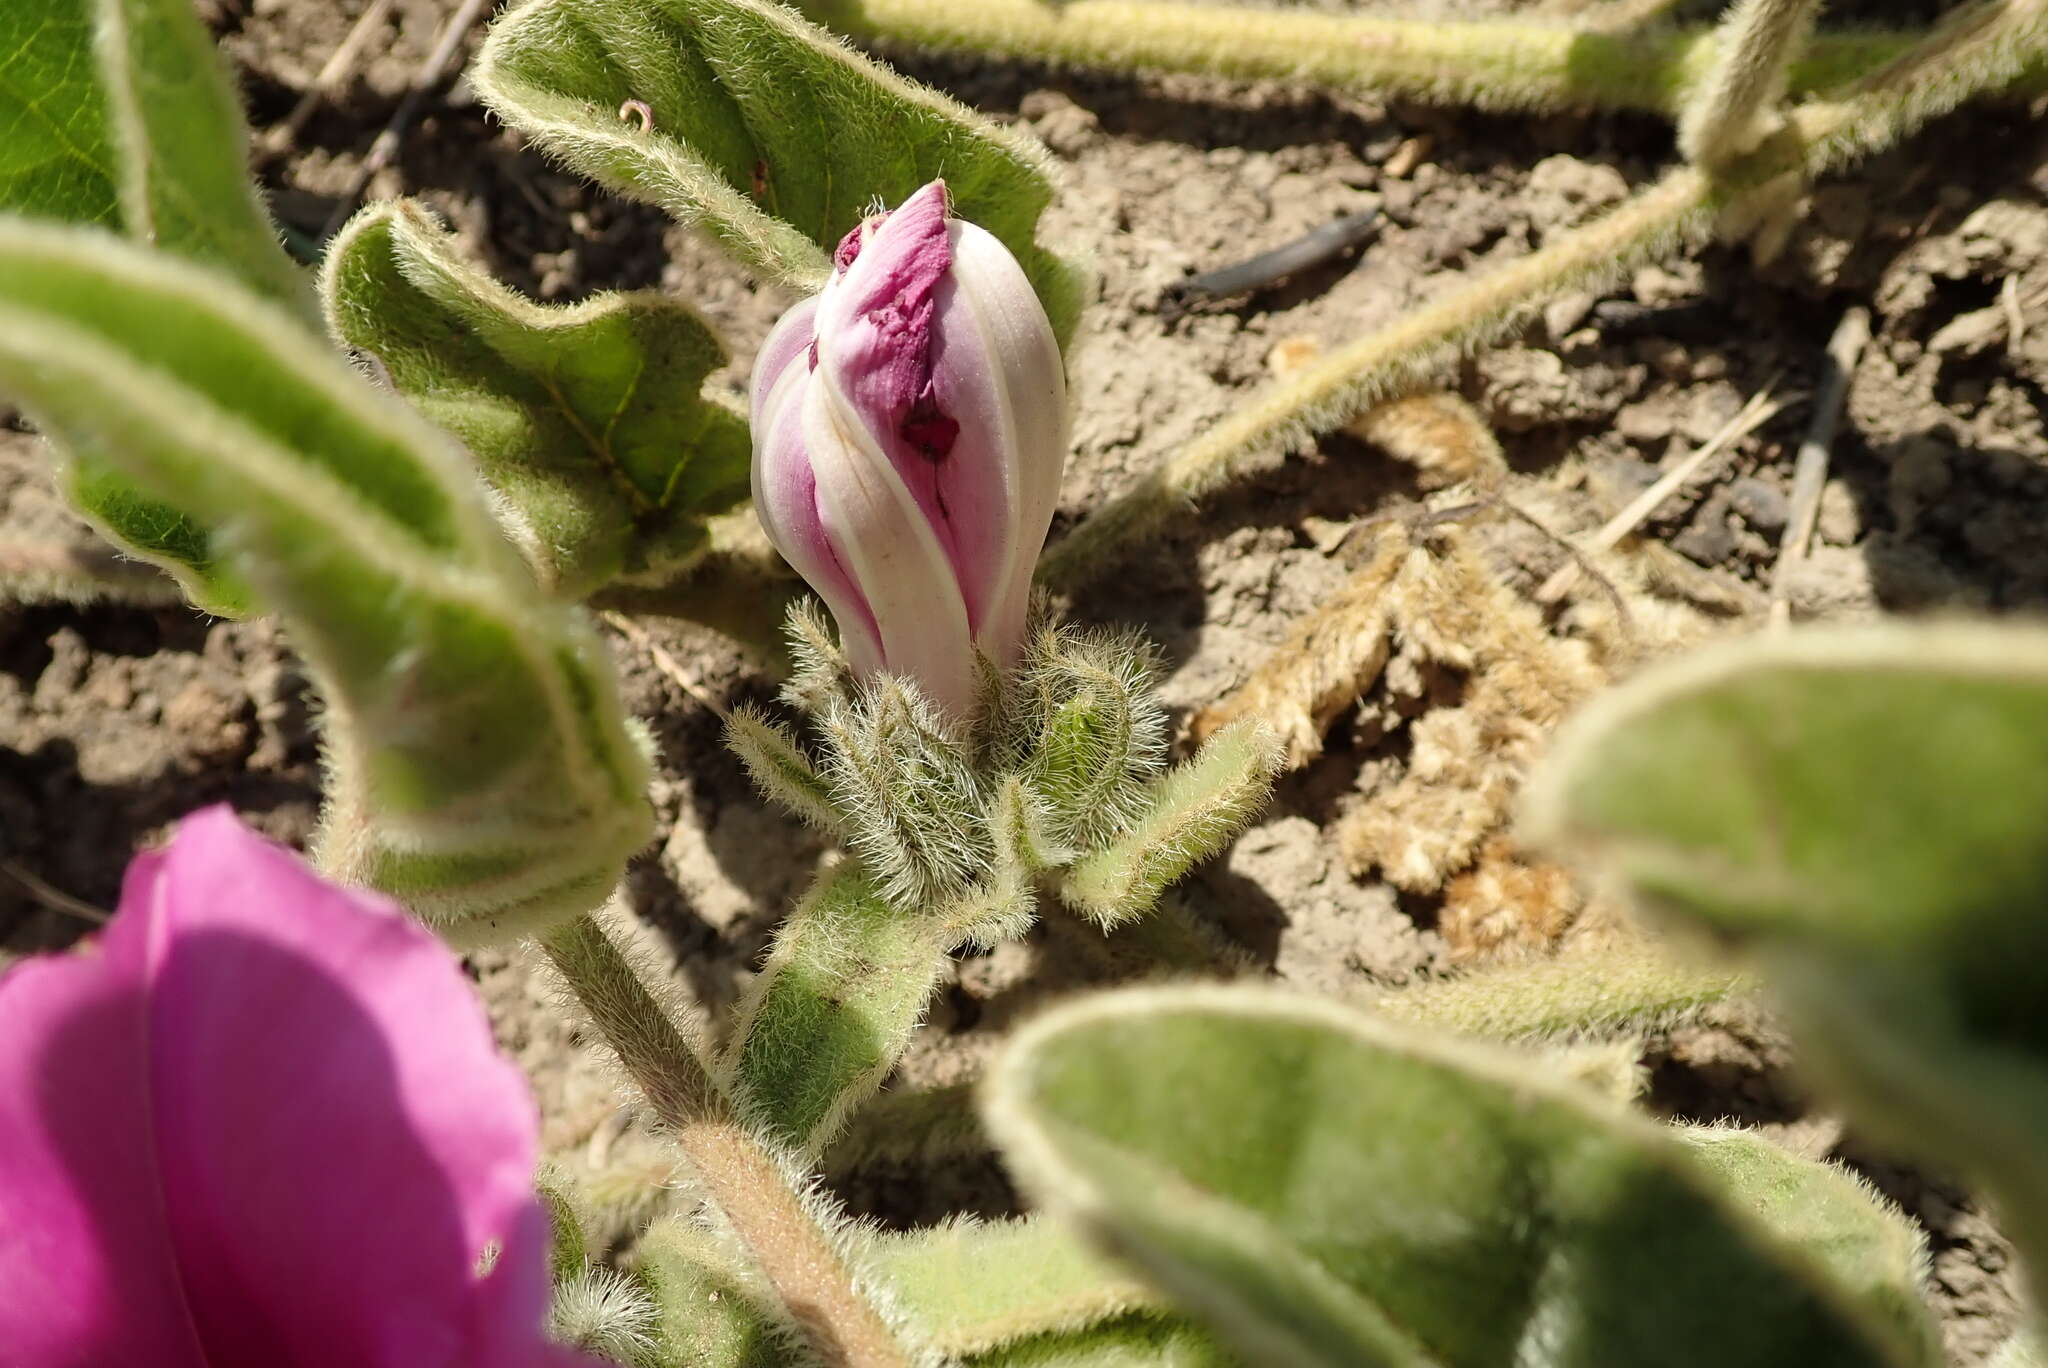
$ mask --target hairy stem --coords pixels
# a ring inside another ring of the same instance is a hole
[[[833,24],[863,36],[931,48],[995,54],[1107,70],[1143,70],[1276,79],[1348,91],[1414,97],[1502,110],[1591,106],[1675,113],[1715,62],[1717,35],[1698,27],[1602,31],[1537,20],[1437,21],[1120,0],[971,0],[842,0],[816,5]],[[1795,91],[1824,88],[1881,63],[1917,42],[1917,34],[1873,31],[1821,36],[1789,73]]]
[[[1983,92],[2008,86],[2019,74],[2039,71],[2048,47],[2048,0],[1980,0],[1948,13],[1922,41],[1793,114],[1793,126],[1808,149],[1809,169],[1813,174],[1884,147],[1926,121]]]
[[[858,1286],[838,1243],[772,1152],[733,1119],[695,1122],[676,1131],[676,1140],[706,1192],[740,1236],[760,1272],[775,1289],[789,1318],[800,1328],[828,1368],[910,1368],[916,1360]]]
[[[1681,113],[1679,144],[1684,157],[1712,171],[1751,151],[1773,128],[1778,105],[1784,96],[1791,63],[1809,39],[1820,0],[1739,0],[1724,24],[1713,67]]]
[[[743,1127],[704,1064],[691,1030],[649,984],[617,937],[596,918],[586,915],[549,934],[540,944],[662,1122],[786,1309],[825,1363],[835,1368],[908,1368],[915,1360],[858,1285],[822,1205],[801,1195],[801,1179]]]
[[[1198,440],[1146,476],[1137,487],[1105,505],[1050,550],[1041,563],[1041,576],[1055,590],[1071,590],[1114,562],[1121,549],[1150,537],[1181,510],[1254,467],[1261,459],[1339,424],[1511,326],[1563,290],[1613,276],[1707,226],[1711,182],[1698,170],[1683,167],[1606,216],[1530,255],[1466,282],[1394,323],[1305,367],[1219,422]]]
[[[1529,256],[1471,280],[1392,324],[1302,369],[1231,415],[1079,525],[1041,560],[1041,575],[1049,588],[1071,592],[1209,493],[1241,476],[1277,451],[1328,430],[1511,327],[1559,292],[1612,276],[1705,230],[1716,212],[1722,233],[1739,236],[1765,222],[1811,177],[1885,145],[1973,95],[2003,86],[2040,63],[2048,46],[2048,0],[1983,0],[1950,14],[1917,45],[1870,73],[1792,112],[1786,127],[1748,155],[1709,174],[1696,166],[1679,168],[1616,209]]]
[[[542,940],[542,948],[657,1116],[678,1130],[697,1121],[728,1116],[730,1108],[702,1060],[695,1034],[651,986],[613,931],[594,915],[574,919]]]

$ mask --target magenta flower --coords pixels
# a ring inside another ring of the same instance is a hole
[[[215,807],[185,820],[169,848],[131,863],[118,912],[98,939],[68,954],[29,959],[0,976],[0,1368],[595,1368],[594,1361],[543,1340],[548,1224],[532,1190],[538,1119],[522,1075],[495,1048],[482,1010],[450,951],[383,899],[334,887]]]
[[[1062,357],[1043,309],[1018,263],[994,236],[949,216],[944,182],[934,180],[893,212],[870,217],[838,245],[833,276],[819,295],[790,310],[764,344],[752,381],[755,505],[772,541],[833,611],[852,668],[910,675],[938,704],[963,717],[974,705],[977,651],[999,664],[1012,664],[1022,643],[1031,579],[1056,502],[1069,428]]]

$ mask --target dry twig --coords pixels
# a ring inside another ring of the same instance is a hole
[[[50,909],[96,925],[105,924],[109,919],[108,913],[52,885],[13,860],[0,859],[0,872],[23,888],[34,901]]]
[[[1696,451],[1683,458],[1640,495],[1607,521],[1589,540],[1587,550],[1602,551],[1613,548],[1653,514],[1660,505],[1703,468],[1705,464],[1738,439],[1754,431],[1801,398],[1795,395],[1773,402],[1770,392],[1774,380],[1752,397],[1737,414]],[[1535,597],[1543,604],[1555,604],[1577,579],[1581,569],[1575,561],[1559,567],[1537,591]]]
[[[287,149],[319,106],[352,75],[371,39],[392,10],[395,0],[372,0],[283,121],[267,130],[261,138],[260,151],[274,155]]]
[[[459,8],[443,26],[433,51],[415,72],[401,103],[371,146],[349,188],[320,233],[322,243],[333,236],[354,211],[371,179],[390,162],[424,100],[447,79],[465,38],[496,0],[463,0]]]
[[[1808,555],[1827,476],[1830,450],[1845,400],[1849,378],[1870,335],[1869,310],[1858,305],[1845,312],[1828,344],[1810,425],[1797,454],[1789,515],[1771,582],[1770,629],[1781,630],[1790,623],[1789,593],[1793,574]]]
[[[600,615],[605,622],[617,630],[647,655],[658,670],[686,694],[724,721],[730,721],[730,711],[688,674],[677,660],[641,626],[629,617],[616,611],[604,611]]]

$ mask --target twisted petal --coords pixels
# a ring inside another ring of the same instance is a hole
[[[978,646],[993,659],[1010,665],[1021,643],[1032,577],[1056,503],[1070,433],[1063,362],[1047,317],[1021,267],[997,238],[975,225],[957,220],[948,226],[954,267],[937,291],[933,386],[937,407],[959,423],[959,438],[948,458],[933,467],[937,495],[954,533],[953,559]]]
[[[293,856],[244,830],[224,808],[188,818],[169,849],[131,864],[118,913],[98,941],[74,954],[27,961],[0,979],[0,1334],[8,1368],[258,1368],[561,1368],[589,1362],[543,1341],[546,1223],[530,1187],[538,1125],[523,1078],[496,1050],[481,1010],[452,954],[385,901],[327,886]],[[494,1245],[496,1265],[480,1278],[477,1262]]]
[[[936,704],[959,717],[970,713],[977,688],[971,638],[960,589],[933,527],[869,430],[848,421],[846,405],[838,402],[822,368],[814,374],[802,409],[803,441],[813,456],[818,513],[841,562],[861,589],[881,641],[882,668],[914,677]],[[848,652],[856,671],[863,666]]]
[[[822,597],[838,623],[850,666],[862,674],[884,668],[883,642],[873,613],[828,534],[819,509],[813,454],[806,447],[804,408],[812,380],[809,362],[819,298],[814,297],[790,309],[764,342],[754,373],[751,399],[754,454],[751,476],[756,511],[772,543],[790,564]]]

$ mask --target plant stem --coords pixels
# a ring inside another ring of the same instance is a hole
[[[994,54],[1113,71],[1142,70],[1275,79],[1349,91],[1412,97],[1506,111],[1593,105],[1673,113],[1713,64],[1717,38],[1711,29],[1671,27],[1631,32],[1589,31],[1563,23],[1524,20],[1444,21],[1262,10],[1128,0],[843,0],[822,6],[829,20],[855,34],[936,49]],[[1875,31],[1826,35],[1816,40],[1790,73],[1796,90],[1821,89],[1881,63],[1914,44],[1918,34]]]
[[[1886,147],[1912,129],[1981,92],[2010,85],[2021,73],[2030,76],[2041,68],[2044,49],[2048,49],[2048,4],[2041,0],[1980,0],[1950,12],[1917,44],[1832,91],[1823,100],[1795,109],[1791,122],[1808,148],[1809,173],[1816,174],[1860,155]]]
[[[1072,592],[1209,493],[1256,467],[1262,458],[1341,424],[1370,404],[1412,385],[1433,369],[1498,335],[1560,292],[1611,276],[1704,231],[1716,211],[1724,235],[1754,228],[1795,200],[1808,179],[1863,153],[1888,145],[1926,120],[2039,64],[2048,44],[2048,0],[1983,0],[1950,14],[1916,46],[1835,92],[1793,110],[1784,128],[1750,154],[1709,174],[1696,166],[1677,169],[1618,208],[1530,255],[1461,285],[1392,324],[1302,369],[1237,411],[1081,523],[1042,558],[1040,576],[1055,591]]]
[[[541,940],[541,946],[659,1119],[678,1130],[701,1120],[726,1116],[731,1109],[705,1066],[692,1032],[647,983],[626,950],[594,914],[573,919]]]
[[[789,1318],[800,1328],[828,1368],[910,1368],[915,1359],[855,1283],[853,1273],[834,1239],[774,1156],[735,1120],[695,1122],[676,1131],[676,1140],[708,1194],[740,1236],[759,1271],[775,1289]]]
[[[1774,128],[1791,64],[1809,40],[1819,0],[1740,0],[1724,24],[1712,71],[1697,87],[1681,114],[1679,144],[1685,159],[1712,171],[1749,152]]]
[[[1194,501],[1240,476],[1261,458],[1340,424],[1365,407],[1396,392],[1460,353],[1504,331],[1560,291],[1611,277],[1706,227],[1712,182],[1698,170],[1683,167],[1602,218],[1525,257],[1470,281],[1361,340],[1328,354],[1220,421],[1201,438],[1146,476],[1137,487],[1106,504],[1051,549],[1041,562],[1041,576],[1054,590],[1069,591],[1111,563],[1119,549],[1154,535],[1163,524]]]
[[[859,1287],[823,1206],[800,1195],[800,1178],[786,1171],[775,1153],[743,1128],[705,1066],[691,1032],[648,984],[618,940],[596,917],[584,916],[549,934],[541,946],[635,1082],[787,1311],[829,1368],[910,1368],[914,1358]]]

